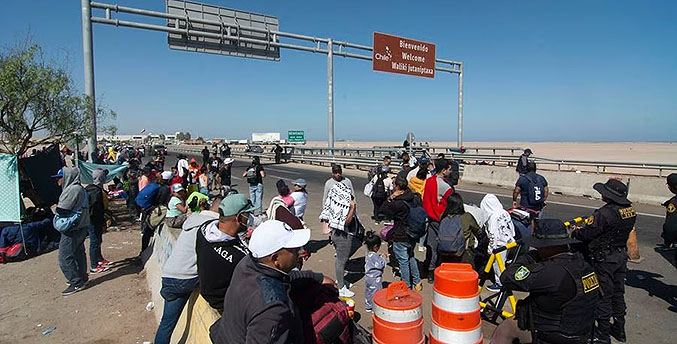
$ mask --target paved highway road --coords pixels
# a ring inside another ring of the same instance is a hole
[[[672,337],[677,323],[677,274],[667,255],[665,257],[655,251],[656,244],[661,242],[660,236],[664,215],[664,209],[658,205],[637,204],[636,208],[639,214],[636,226],[638,232],[640,252],[645,261],[639,264],[629,263],[626,285],[626,300],[628,305],[627,326],[628,338],[630,343],[650,342],[655,343],[673,343]],[[305,217],[307,224],[313,231],[310,251],[315,251],[306,265],[307,268],[322,272],[334,279],[333,250],[320,230],[318,219],[324,182],[330,177],[329,167],[311,166],[290,163],[277,165],[264,164],[267,175],[264,181],[264,210],[276,192],[275,183],[278,179],[285,179],[290,185],[292,180],[300,177],[307,180],[309,197],[307,213]],[[565,220],[588,215],[596,208],[602,205],[601,201],[591,199],[558,195],[551,195],[547,209],[548,216]],[[369,229],[381,230],[370,218],[372,211],[372,202],[361,192],[366,182],[366,172],[344,168],[344,174],[352,180],[356,192],[359,216]],[[371,319],[368,313],[364,313],[364,284],[362,278],[364,250],[360,250],[353,258],[349,267],[352,272],[348,279],[355,281],[353,288],[358,313],[365,314],[359,321],[365,327],[371,327]],[[510,206],[512,190],[484,185],[461,183],[457,189],[467,203],[479,204],[485,193],[495,193],[506,207]],[[241,193],[248,194],[246,182],[240,177],[250,161],[237,158],[233,168],[233,182]],[[432,286],[424,282],[424,316],[426,320],[426,332],[429,326],[431,310]],[[488,339],[493,331],[493,325],[485,323],[484,327],[485,339]],[[171,153],[167,160],[166,166],[174,166],[176,159],[175,153]],[[391,272],[387,267],[384,277],[384,281],[395,281]],[[417,258],[423,259],[424,254],[416,251]]]

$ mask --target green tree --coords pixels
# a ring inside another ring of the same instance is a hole
[[[92,135],[90,123],[93,115],[91,111],[91,99],[79,93],[68,71],[54,63],[45,61],[42,51],[37,44],[23,47],[8,49],[0,52],[0,126],[1,144],[6,152],[19,155],[38,145],[56,142],[65,142],[75,134],[86,137]],[[114,112],[97,105],[95,110],[99,129],[103,132],[110,131],[113,126],[107,122],[117,116]]]
[[[191,138],[191,134],[190,132],[186,132],[185,134],[184,132],[184,139],[186,140],[190,140]]]

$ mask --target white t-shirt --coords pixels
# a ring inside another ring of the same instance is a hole
[[[308,196],[306,192],[296,191],[291,193],[291,197],[295,200],[293,205],[294,209],[294,212],[297,217],[301,217],[304,216],[305,211],[307,203],[307,200]]]
[[[182,177],[184,176],[184,168],[187,169],[189,168],[189,164],[187,160],[185,159],[180,159],[177,164],[177,168],[179,176]]]

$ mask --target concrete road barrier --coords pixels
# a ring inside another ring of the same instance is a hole
[[[209,327],[221,317],[218,312],[212,308],[196,289],[191,296],[188,302],[184,308],[173,333],[171,343],[211,343],[209,336]],[[156,319],[159,325],[162,316],[164,305],[164,299],[160,296],[162,267],[171,253],[181,230],[164,226],[160,233],[155,235],[153,245],[148,250],[152,250],[152,254],[147,258],[144,268],[149,289],[151,293]]]
[[[604,183],[611,176],[602,174],[582,172],[537,171],[547,179],[550,191],[567,195],[600,198],[600,196],[592,187],[595,183],[600,182]],[[672,196],[665,184],[665,177],[633,176],[623,175],[622,179],[629,187],[629,199],[634,202],[653,204],[661,203],[668,199]],[[465,165],[462,181],[474,182],[513,188],[518,178],[518,174],[513,167],[502,167],[482,165]]]

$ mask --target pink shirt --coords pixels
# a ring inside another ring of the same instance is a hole
[[[140,192],[145,186],[147,186],[149,183],[149,178],[146,176],[144,175],[140,177],[138,183],[138,188]]]

